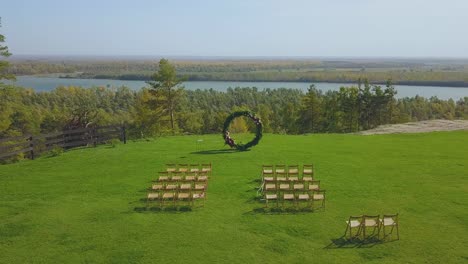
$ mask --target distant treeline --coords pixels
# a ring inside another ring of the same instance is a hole
[[[451,64],[447,62],[440,63],[406,62],[399,61],[391,62],[333,61],[207,61],[203,62],[187,61],[174,61],[179,76],[191,81],[262,81],[301,82],[322,82],[355,83],[360,79],[365,79],[374,84],[383,84],[390,78],[394,84],[407,85],[418,85],[464,87],[468,87],[468,65],[460,62]],[[8,73],[19,75],[45,74],[60,73],[63,78],[113,79],[128,80],[150,80],[152,75],[158,70],[157,64],[152,61],[103,61],[39,62],[22,61],[12,63],[8,69]]]
[[[260,90],[253,88],[241,88],[229,89],[225,92],[210,90],[185,91],[177,106],[175,118],[178,133],[219,133],[226,117],[234,110],[249,109],[258,114],[263,121],[265,132],[296,134],[318,132],[352,132],[375,127],[381,124],[398,123],[431,119],[468,119],[468,97],[458,101],[419,97],[395,99],[395,91],[391,85],[383,87],[364,84],[360,87],[344,87],[337,91],[322,92],[312,86],[307,93],[292,89],[272,89]],[[36,92],[32,90],[8,85],[0,84],[0,137],[19,135],[29,133],[42,133],[89,126],[122,123],[127,124],[131,137],[137,138],[163,134],[169,132],[169,125],[167,117],[158,113],[148,104],[152,99],[152,93],[146,89],[135,91],[122,87],[117,89],[96,87],[87,89],[76,87],[61,87],[49,92]]]
[[[323,82],[346,83],[356,83],[361,79],[369,79],[371,84],[385,84],[389,77],[395,85],[433,86],[458,87],[468,87],[468,81],[452,81],[448,80],[444,81],[432,80],[420,80],[417,78],[428,78],[419,73],[403,74],[398,76],[395,74],[389,74],[363,73],[357,74],[353,72],[343,72],[330,74],[328,73],[302,73],[298,74],[288,73],[272,73],[264,72],[262,73],[228,74],[201,74],[179,75],[179,77],[189,81],[237,81],[260,82]],[[65,75],[61,77],[64,78],[104,79],[133,80],[147,81],[151,79],[151,75],[139,74],[121,74],[123,75],[101,74],[94,75],[86,74],[80,74],[78,75]],[[462,77],[462,74],[454,74],[453,79],[457,79],[458,77]],[[395,82],[393,78],[398,78]]]

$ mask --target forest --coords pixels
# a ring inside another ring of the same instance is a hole
[[[222,92],[213,90],[183,90],[175,107],[175,134],[197,134],[220,133],[225,119],[233,110],[248,109],[254,111],[262,120],[265,132],[294,134],[311,133],[347,133],[375,127],[384,124],[433,119],[468,119],[468,97],[458,101],[418,97],[395,99],[395,91],[390,84],[384,87],[365,84],[355,87],[343,87],[338,91],[323,92],[311,86],[307,94],[299,90],[287,89],[260,90],[253,88],[239,87]],[[149,87],[135,92],[125,87],[115,89],[100,87],[85,88],[77,87],[59,87],[49,92],[40,92],[10,85],[0,84],[0,137],[13,136],[30,133],[34,134],[87,126],[122,123],[128,127],[132,138],[142,138],[172,133],[168,114],[154,107],[154,95]]]

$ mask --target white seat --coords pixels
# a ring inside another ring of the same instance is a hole
[[[174,198],[174,193],[164,193],[162,197],[163,199],[167,199]]]
[[[376,220],[372,219],[367,219],[364,221],[364,225],[367,227],[371,227],[378,226],[378,222]]]
[[[324,195],[322,194],[314,194],[313,197],[314,200],[323,200],[324,199]]]
[[[151,199],[158,199],[159,197],[159,193],[148,193],[148,197],[146,198]]]
[[[294,190],[303,190],[304,188],[304,184],[294,184],[293,187]]]
[[[191,184],[181,184],[180,187],[181,190],[190,190],[191,188]]]
[[[177,198],[180,199],[186,199],[190,198],[190,194],[188,193],[178,193]]]
[[[347,224],[351,226],[350,227],[354,228],[355,227],[359,227],[361,224],[361,222],[356,220],[352,220],[350,221],[346,221]]]
[[[162,184],[154,184],[156,185],[152,185],[152,190],[162,190],[164,188]]]
[[[164,189],[169,190],[173,190],[177,189],[177,185],[173,184],[166,185],[166,188]]]
[[[391,226],[396,225],[396,222],[391,218],[383,218],[385,219],[381,219],[382,224],[385,226]]]

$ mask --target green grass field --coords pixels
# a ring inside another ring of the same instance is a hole
[[[301,136],[265,135],[259,145],[247,152],[220,151],[225,149],[220,135],[200,136],[180,136],[133,142],[113,148],[107,146],[71,150],[57,157],[45,157],[35,160],[0,166],[0,263],[363,263],[468,263],[468,131],[421,134],[361,136],[357,135],[315,135]],[[317,177],[327,192],[327,207],[325,211],[305,212],[287,210],[273,213],[262,209],[264,204],[255,198],[261,164],[303,164],[314,163]],[[141,201],[156,175],[169,162],[213,162],[213,175],[209,182],[208,197],[205,207],[197,207],[190,211],[143,210],[145,203]],[[351,244],[341,248],[332,242],[342,236],[345,230],[345,221],[350,215],[400,213],[400,241],[358,245]],[[197,139],[204,140],[197,146]]]

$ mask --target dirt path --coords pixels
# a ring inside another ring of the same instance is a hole
[[[401,124],[383,125],[371,130],[363,131],[356,133],[363,135],[383,134],[404,133],[421,133],[437,131],[445,131],[464,130],[468,130],[468,120],[429,120],[427,121],[413,122]]]

